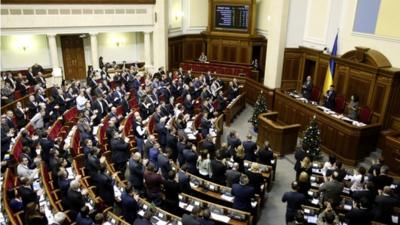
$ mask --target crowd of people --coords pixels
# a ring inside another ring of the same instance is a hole
[[[294,167],[296,174],[295,180],[291,183],[292,191],[284,193],[281,201],[287,203],[286,218],[287,224],[308,224],[305,218],[306,205],[321,209],[316,222],[319,225],[338,225],[343,222],[349,225],[361,224],[367,225],[374,221],[386,224],[397,224],[391,220],[395,207],[400,207],[400,185],[395,185],[392,177],[388,175],[388,167],[384,164],[384,160],[382,157],[368,169],[361,166],[353,171],[348,171],[343,168],[341,161],[332,156],[325,162],[320,170],[315,167],[311,157],[306,154],[302,149],[298,149],[295,154],[296,163]],[[318,176],[322,177],[321,182],[317,185],[313,184]],[[319,193],[318,197],[320,201],[314,202],[311,200],[316,198],[315,192]],[[350,204],[348,208],[344,207],[346,200]]]
[[[192,77],[190,71],[179,70],[167,73],[161,68],[153,74],[141,71],[135,66],[118,70],[112,78],[108,73],[109,65],[105,64],[99,73],[89,68],[86,81],[63,81],[61,86],[55,85],[49,90],[50,95],[46,95],[46,85],[37,80],[42,80],[40,69],[36,74],[35,84],[29,77],[20,79],[20,83],[33,85],[36,93],[29,95],[29,101],[24,105],[18,102],[15,109],[7,111],[1,118],[2,150],[2,172],[8,167],[12,169],[10,150],[13,146],[16,136],[21,134],[23,149],[15,169],[20,183],[18,188],[8,190],[9,203],[14,213],[23,210],[30,213],[24,216],[26,224],[47,224],[47,219],[38,204],[38,194],[32,187],[33,182],[40,174],[38,168],[42,162],[51,173],[55,188],[60,188],[63,208],[70,210],[69,216],[79,224],[100,224],[104,222],[104,214],[89,209],[86,205],[89,191],[82,187],[80,176],[71,177],[67,168],[71,167],[72,160],[71,145],[60,138],[53,140],[47,138],[49,127],[69,109],[75,106],[80,114],[75,127],[79,132],[86,174],[90,176],[90,183],[96,186],[96,193],[107,206],[115,206],[116,212],[131,224],[148,224],[152,214],[147,212],[142,218],[137,216],[139,195],[172,213],[177,213],[180,192],[191,193],[187,172],[220,184],[232,187],[232,195],[236,196],[234,204],[234,208],[251,211],[250,201],[254,194],[260,193],[263,180],[258,171],[258,164],[254,162],[250,170],[244,170],[243,160],[269,164],[273,158],[273,154],[267,143],[265,147],[258,149],[250,134],[243,143],[236,132],[229,133],[227,141],[218,149],[215,142],[215,121],[229,103],[239,95],[241,87],[234,78],[227,85],[209,72],[198,77]],[[114,189],[116,173],[112,174],[106,167],[106,159],[99,140],[93,130],[100,125],[105,115],[109,118],[106,131],[106,150],[111,151],[111,162],[121,178],[129,181],[120,196],[116,196]],[[135,148],[122,135],[122,120],[134,109],[134,121],[131,132],[134,136]],[[193,210],[192,217],[204,224],[212,224],[206,209]],[[189,136],[186,129],[191,128],[196,116],[201,116],[194,140]],[[61,212],[55,215],[56,224],[62,224],[66,216]],[[138,108],[132,109],[128,101],[133,98],[137,100]],[[29,122],[36,131],[32,134],[24,129]],[[147,123],[154,119],[154,131],[149,131]],[[14,77],[10,76],[8,86],[12,86]],[[117,111],[118,106],[123,109],[121,116]],[[227,161],[236,162],[229,168]],[[180,217],[185,211],[178,211]],[[203,140],[198,147],[198,140]]]

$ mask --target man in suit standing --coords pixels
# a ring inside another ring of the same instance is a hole
[[[272,161],[274,158],[273,152],[272,149],[271,149],[268,141],[265,141],[264,147],[262,148],[256,153],[258,160],[259,163],[265,165],[272,165]]]
[[[232,185],[239,182],[241,175],[242,174],[238,171],[239,169],[239,164],[235,162],[232,167],[232,169],[226,170],[225,174],[226,178],[226,186],[231,187],[232,187]]]
[[[196,148],[192,143],[188,143],[186,147],[183,151],[183,157],[188,167],[188,172],[192,174],[197,175],[198,173],[197,167],[196,166],[198,157],[198,153],[196,152]]]
[[[233,207],[236,209],[250,212],[252,208],[251,203],[251,198],[253,198],[255,193],[254,188],[248,185],[249,181],[249,178],[245,175],[241,175],[239,184],[234,184],[233,183],[231,192],[233,196],[235,196]]]
[[[127,143],[123,140],[118,132],[113,132],[113,137],[110,143],[110,146],[112,154],[112,160],[115,166],[116,171],[120,171],[123,175],[125,173],[126,163],[128,161],[129,157],[129,143]]]
[[[212,127],[211,121],[208,120],[208,113],[206,112],[204,112],[202,117],[200,121],[200,125],[201,133],[204,139],[205,136],[206,138],[209,133],[210,128]]]
[[[190,215],[185,213],[182,217],[182,224],[185,225],[200,225],[200,218],[199,216],[201,211],[200,210],[199,206],[194,206]]]
[[[332,110],[336,109],[335,108],[335,100],[336,94],[334,88],[334,87],[332,84],[329,89],[326,93],[325,98],[325,102],[324,106]]]
[[[323,200],[331,202],[331,203],[334,208],[339,205],[341,199],[340,195],[342,192],[344,187],[343,183],[342,183],[337,180],[339,175],[338,171],[334,171],[332,175],[329,179],[330,180],[326,182],[319,188],[320,192],[324,192],[324,196]]]
[[[144,166],[147,162],[147,159],[145,159],[142,164],[142,158],[140,153],[138,152],[137,152],[132,154],[131,158],[129,160],[129,165],[128,163],[130,174],[128,180],[139,194],[143,194],[144,192],[143,175],[144,177]]]
[[[40,87],[45,88],[46,88],[46,81],[41,72],[38,72],[37,76],[36,74],[36,82]]]
[[[215,153],[216,149],[216,147],[212,137],[209,133],[206,137],[206,138],[201,145],[201,149],[205,149],[208,150],[208,154],[209,153],[211,158],[214,158]]]
[[[373,218],[373,216],[368,209],[368,199],[364,197],[360,199],[359,204],[355,201],[353,201],[353,206],[351,210],[347,213],[345,215],[345,219],[347,220],[347,224],[350,225],[355,225],[359,224],[370,225]]]
[[[84,189],[81,191],[79,190],[80,186],[80,184],[79,182],[74,180],[75,181],[71,181],[69,190],[68,191],[66,199],[67,199],[67,204],[68,204],[72,214],[73,214],[73,217],[78,214],[79,211],[80,213],[81,208],[85,206],[85,200],[84,196],[87,195],[87,191],[88,190]]]
[[[392,191],[390,187],[386,185],[383,189],[383,191],[379,191],[379,195],[375,198],[375,203],[373,208],[372,211],[374,215],[374,220],[384,223],[389,224],[391,224],[391,217],[393,212],[393,208],[396,206],[400,206],[398,200],[393,197],[392,196]]]
[[[137,216],[137,213],[140,208],[138,204],[139,196],[139,195],[133,193],[132,184],[128,183],[121,195],[121,201],[122,215],[125,221],[129,223],[129,224],[133,224]]]
[[[219,151],[217,151],[216,155],[216,159],[211,160],[211,162],[212,178],[213,182],[223,185],[225,185],[225,180],[226,180],[225,176],[226,168],[225,162],[223,157]]]
[[[97,193],[101,198],[107,206],[109,206],[113,207],[114,200],[115,196],[114,197],[113,180],[114,177],[115,179],[116,174],[113,174],[113,178],[106,173],[106,166],[103,162],[103,164],[100,164],[100,169],[95,176],[92,177],[92,179],[96,185],[97,189]]]
[[[303,97],[307,99],[308,100],[310,100],[312,92],[312,87],[313,89],[312,83],[311,76],[307,76],[306,80],[303,85],[302,88],[302,93]]]
[[[30,66],[28,69],[27,79],[28,81],[28,85],[33,86],[37,84],[35,78],[34,79],[34,74],[32,73],[32,69]]]
[[[257,144],[253,141],[252,140],[252,135],[250,134],[247,135],[247,140],[242,143],[243,147],[244,147],[245,155],[245,160],[248,160],[254,162],[256,161],[256,157],[255,153],[257,149]]]
[[[287,224],[288,222],[293,221],[297,211],[301,209],[301,205],[306,203],[307,202],[306,198],[303,194],[298,192],[299,188],[297,181],[293,181],[291,187],[292,185],[292,191],[288,192],[285,192],[282,198],[282,202],[287,202],[286,219]]]

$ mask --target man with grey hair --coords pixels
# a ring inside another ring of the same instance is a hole
[[[235,162],[232,167],[231,169],[227,170],[225,174],[226,178],[226,186],[231,187],[232,187],[233,184],[239,183],[239,180],[241,176],[241,173],[237,170],[239,170],[239,164],[236,162]]]

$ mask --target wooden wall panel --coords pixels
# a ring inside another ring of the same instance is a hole
[[[317,87],[323,87],[327,71],[328,67],[329,60],[320,60],[319,63],[318,67],[316,71],[316,75],[315,84]],[[321,89],[322,91],[322,88]]]
[[[300,74],[300,67],[302,54],[297,52],[285,52],[283,67],[282,78],[281,89],[286,90],[296,89]]]
[[[169,53],[168,64],[170,69],[178,68],[180,63],[186,60],[190,60],[197,59],[200,55],[203,50],[204,52],[203,44],[203,40],[201,35],[184,35],[176,37],[169,38],[168,43]]]
[[[347,78],[348,68],[346,67],[336,67],[338,68],[336,72],[335,71],[335,76],[334,80],[336,81],[334,84],[337,95],[345,96],[347,100],[350,97],[346,95],[347,83]]]
[[[356,76],[355,75],[353,70],[350,74],[348,85],[346,92],[347,93],[351,94],[350,95],[354,94],[358,96],[359,98],[359,104],[360,106],[364,106],[368,104],[368,99],[371,86],[369,81]]]

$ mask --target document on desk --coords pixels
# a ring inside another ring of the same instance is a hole
[[[230,202],[234,202],[233,201],[235,197],[234,196],[230,196],[223,194],[221,196],[222,200],[223,199]]]
[[[73,179],[75,177],[73,171],[72,172],[72,167],[67,167],[69,168],[66,168],[67,173],[68,171],[68,179]]]
[[[391,217],[392,221],[394,224],[398,224],[399,220],[399,216],[394,216],[392,215]]]
[[[308,223],[317,224],[317,219],[318,219],[317,215],[312,215],[314,216],[307,216],[307,221]]]
[[[218,214],[211,212],[211,216],[210,216],[212,219],[226,223],[228,223],[230,221],[230,217],[223,215]]]
[[[139,210],[137,214],[141,216],[144,216],[144,212],[145,214],[144,210],[140,210],[140,212]]]
[[[168,223],[168,221],[164,221],[164,220],[158,218],[158,222],[157,220],[156,225],[167,225]]]

